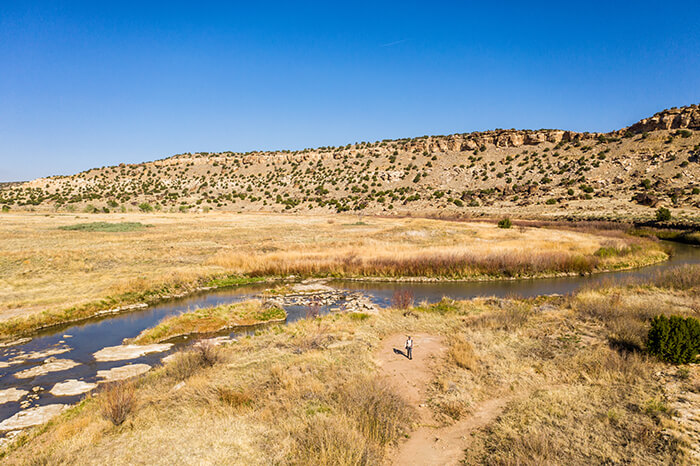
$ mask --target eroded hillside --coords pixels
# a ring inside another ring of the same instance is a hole
[[[624,129],[607,133],[579,133],[561,130],[502,130],[349,144],[345,146],[289,151],[239,153],[234,152],[182,154],[152,162],[97,168],[71,176],[43,178],[17,185],[0,186],[0,202],[5,210],[114,211],[140,210],[189,211],[196,210],[317,212],[354,211],[370,214],[468,216],[512,214],[536,217],[580,217],[618,219],[649,219],[660,204],[673,209],[675,217],[693,219],[700,203],[700,108],[695,105],[664,111]]]

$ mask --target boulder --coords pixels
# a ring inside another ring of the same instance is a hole
[[[659,199],[657,197],[647,193],[638,193],[631,199],[635,201],[639,204],[651,207],[655,207],[659,203]]]

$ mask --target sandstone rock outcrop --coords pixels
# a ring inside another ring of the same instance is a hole
[[[697,104],[688,107],[669,109],[659,112],[649,118],[643,119],[628,128],[631,133],[639,133],[657,130],[684,129],[700,129],[700,109]]]

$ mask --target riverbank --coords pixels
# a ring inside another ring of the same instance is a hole
[[[44,427],[18,435],[3,451],[2,460],[15,464],[40,460],[53,464],[79,457],[83,463],[132,463],[171,464],[187,452],[205,462],[259,464],[342,463],[377,464],[397,456],[426,429],[433,442],[458,441],[458,459],[473,464],[541,462],[679,464],[693,462],[697,444],[686,400],[695,396],[700,383],[699,366],[676,368],[645,356],[643,339],[638,346],[618,344],[623,337],[632,343],[646,331],[650,314],[698,315],[694,306],[700,286],[698,266],[661,274],[654,281],[589,289],[570,297],[452,300],[404,309],[390,309],[358,319],[352,314],[335,314],[259,330],[254,337],[243,337],[206,355],[213,363],[203,363],[196,351],[177,355],[129,385],[136,402],[126,416],[128,428],[116,426],[102,416],[103,394],[92,395]],[[395,390],[390,377],[393,364],[403,363],[400,344],[407,334],[414,335],[414,363],[403,370],[407,377],[423,363],[424,376],[415,376],[419,397],[414,400]],[[422,411],[428,412],[434,423],[421,427]],[[465,426],[469,435],[450,437]],[[498,409],[496,416],[484,416],[485,409]],[[429,349],[430,338],[444,345]]]

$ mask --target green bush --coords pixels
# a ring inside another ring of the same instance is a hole
[[[139,209],[143,212],[151,212],[154,210],[152,206],[148,203],[145,202],[138,205]]]
[[[5,213],[10,211],[10,207],[7,205],[3,205],[2,208],[2,212],[6,212]]]
[[[498,222],[498,226],[499,228],[508,229],[512,227],[512,223],[510,219],[506,217]]]
[[[650,353],[659,357],[665,361],[677,364],[694,362],[700,350],[700,322],[696,319],[691,317],[685,318],[674,316],[667,317],[662,314],[653,318],[648,337],[647,348]]]
[[[658,222],[669,221],[672,217],[671,213],[669,209],[663,207],[659,207],[659,208],[656,212],[656,219]]]

